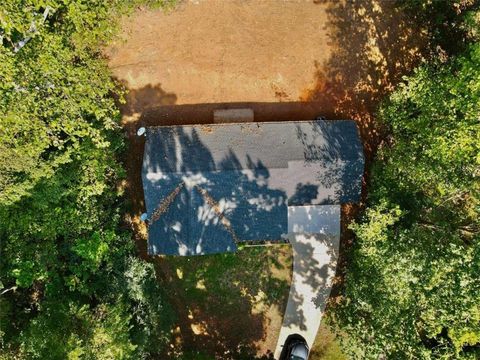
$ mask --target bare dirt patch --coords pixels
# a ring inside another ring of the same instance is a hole
[[[127,104],[123,106],[124,122],[134,126],[139,121],[148,124],[174,124],[213,123],[213,110],[228,108],[253,108],[256,121],[312,119],[321,114],[328,119],[350,118],[358,122],[368,158],[372,157],[381,139],[381,134],[374,120],[378,103],[402,77],[421,61],[427,51],[426,32],[412,19],[405,16],[394,1],[381,0],[328,1],[324,0],[302,1],[183,1],[176,9],[165,11],[140,9],[133,16],[123,19],[121,36],[106,51],[113,74],[131,91],[127,96]]]
[[[123,39],[109,49],[111,67],[117,77],[125,81],[132,90],[160,84],[165,94],[174,94],[178,104],[236,102],[247,101],[253,102],[260,101],[275,102],[299,99],[306,86],[314,85],[315,63],[327,61],[331,53],[326,29],[327,15],[322,5],[317,5],[312,2],[264,1],[257,2],[245,1],[200,1],[182,3],[173,11],[140,11],[123,22]]]

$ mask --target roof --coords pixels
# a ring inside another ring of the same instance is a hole
[[[321,121],[281,122],[153,127],[147,128],[142,175],[149,226],[149,254],[193,255],[235,251],[237,241],[264,240],[278,240],[289,231],[289,208],[306,205],[325,205],[359,201],[364,163],[363,151],[355,122],[347,120],[335,121]]]

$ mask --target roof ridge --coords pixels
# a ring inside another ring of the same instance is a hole
[[[185,185],[185,181],[181,181],[177,186],[168,196],[164,198],[164,201],[160,202],[157,208],[154,210],[150,219],[150,224],[152,224],[158,220],[161,216],[163,214],[167,211],[172,202],[173,202],[180,192],[180,191]]]
[[[189,124],[158,125],[154,126],[147,126],[149,129],[168,128],[200,127],[221,126],[237,126],[241,125],[250,126],[256,126],[268,124],[283,124],[287,122],[295,124],[296,123],[308,123],[323,122],[327,123],[348,122],[352,122],[357,123],[352,119],[346,118],[344,119],[307,119],[290,121],[288,120],[263,121],[243,122],[216,123]]]
[[[202,196],[207,204],[211,206],[214,211],[219,218],[221,223],[232,237],[235,244],[238,244],[239,240],[231,226],[230,220],[221,212],[218,204],[212,196],[208,192],[208,191],[202,188],[198,185],[194,185],[194,187]]]

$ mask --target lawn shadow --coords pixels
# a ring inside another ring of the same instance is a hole
[[[277,257],[280,252],[262,248],[249,248],[234,254],[221,254],[187,258],[183,257],[157,258],[155,263],[168,294],[178,313],[177,327],[173,334],[172,347],[166,357],[174,359],[177,354],[200,352],[221,359],[267,359],[273,355],[268,352],[258,357],[256,344],[265,337],[265,315],[262,309],[272,305],[284,303],[288,293],[288,280],[275,278],[270,270],[272,266],[278,267]],[[288,252],[287,246],[284,250]]]

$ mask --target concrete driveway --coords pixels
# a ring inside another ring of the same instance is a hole
[[[313,207],[308,212],[315,218],[300,216],[306,221],[303,225],[296,222],[299,217],[292,217],[296,223],[288,228],[300,230],[308,229],[313,222],[318,233],[297,232],[291,233],[287,236],[293,248],[293,274],[290,292],[281,330],[275,351],[275,358],[279,359],[286,339],[289,335],[296,334],[301,335],[306,341],[309,347],[312,348],[325,308],[330,293],[332,279],[335,273],[338,254],[340,234],[340,205],[327,205]]]

